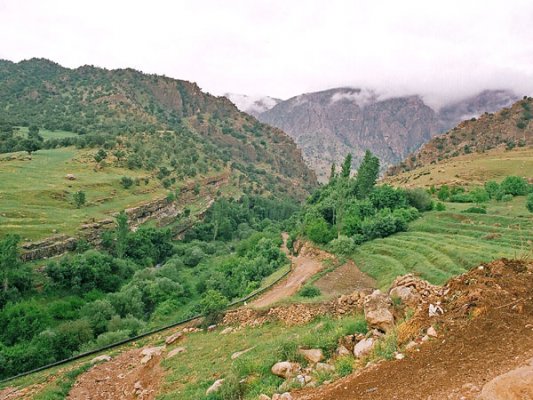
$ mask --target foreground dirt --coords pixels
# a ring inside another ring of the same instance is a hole
[[[159,364],[160,360],[160,356],[154,356],[147,364],[140,364],[141,357],[139,348],[125,352],[108,362],[96,365],[88,371],[80,376],[74,385],[68,396],[68,400],[88,400],[92,399],[105,400],[119,399],[124,400],[134,399],[149,400],[155,399],[156,391],[159,385],[163,372]]]
[[[314,285],[320,289],[322,294],[328,297],[338,297],[338,296],[352,293],[357,290],[376,287],[376,281],[358,269],[356,265],[351,261],[349,261],[344,264],[333,271],[326,274],[315,282]]]
[[[333,399],[337,400],[378,399],[471,400],[478,399],[484,385],[496,377],[509,371],[528,364],[533,356],[533,265],[516,261],[502,260],[483,266],[450,281],[447,286],[448,294],[441,299],[446,314],[430,319],[425,311],[415,316],[406,330],[410,329],[414,332],[430,325],[438,327],[439,337],[421,346],[418,351],[407,353],[405,359],[378,363],[334,383],[320,388],[295,392],[293,397],[298,400]],[[515,398],[509,396],[500,398],[505,400],[531,399],[531,394],[523,394]]]

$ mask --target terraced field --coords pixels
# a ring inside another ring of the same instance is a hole
[[[523,197],[515,199],[511,207],[502,211],[501,203],[489,206],[487,214],[460,213],[460,209],[465,205],[450,205],[456,209],[443,212],[431,212],[412,224],[409,231],[363,244],[351,257],[362,271],[376,279],[378,287],[384,288],[393,281],[396,276],[412,272],[433,283],[440,284],[452,276],[459,274],[474,266],[501,257],[513,258],[531,255],[533,234],[533,218],[525,212],[520,216],[520,210],[524,210]]]

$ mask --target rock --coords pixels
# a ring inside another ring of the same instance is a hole
[[[291,377],[296,375],[300,368],[300,365],[297,363],[292,363],[288,361],[278,362],[272,366],[271,371],[274,375],[287,379]]]
[[[533,399],[533,366],[528,366],[515,369],[505,374],[499,376],[484,385],[479,400],[520,400]]]
[[[326,363],[322,363],[320,362],[316,364],[315,370],[318,372],[328,372],[332,373],[335,372],[335,367],[332,365]]]
[[[354,355],[356,358],[360,358],[370,353],[372,350],[375,344],[375,342],[373,338],[367,338],[358,342],[354,347],[354,352],[353,350]]]
[[[111,357],[108,355],[102,355],[95,357],[91,360],[91,364],[94,364],[100,362],[106,362],[111,360]]]
[[[170,358],[182,353],[186,352],[186,348],[184,347],[177,347],[169,352],[166,358]]]
[[[155,347],[145,348],[141,351],[141,355],[144,357],[141,359],[141,364],[145,364],[149,362],[154,356],[159,356],[164,351],[165,347],[166,346],[158,346],[160,347]]]
[[[400,360],[404,359],[405,357],[405,355],[401,353],[397,353],[395,356],[395,359]]]
[[[249,348],[242,351],[236,352],[231,355],[231,359],[234,360],[241,356],[242,355],[252,350],[256,346]]]
[[[206,394],[207,395],[214,393],[218,391],[222,385],[224,381],[224,379],[218,379],[207,389]]]
[[[259,398],[257,399],[260,400],[270,400],[272,399],[268,396],[264,394],[260,394]]]
[[[375,290],[372,294],[365,297],[364,302],[364,310],[365,318],[370,328],[376,328],[386,332],[392,328],[394,324],[394,317],[390,310],[391,304],[390,298],[382,293],[378,290]]]
[[[299,349],[299,353],[308,361],[315,364],[323,360],[324,360],[324,356],[322,350],[320,349]]]
[[[433,317],[444,313],[444,312],[441,306],[439,305],[430,304],[428,309],[429,317]]]
[[[410,306],[418,304],[421,298],[419,294],[415,290],[415,289],[411,287],[400,286],[398,287],[390,288],[389,295],[392,298],[397,298],[401,300],[402,304],[408,305]]]
[[[280,395],[279,400],[291,400],[293,399],[290,393],[286,392]]]
[[[221,335],[225,335],[233,332],[234,330],[234,328],[232,327],[228,327],[226,328],[220,332]]]
[[[207,331],[209,332],[213,332],[217,327],[217,325],[215,324],[213,325],[208,326]]]
[[[345,346],[341,345],[337,348],[336,353],[339,356],[346,356],[351,355],[351,353]]]
[[[413,349],[417,347],[418,345],[415,341],[411,341],[406,345],[405,349],[408,351]]]
[[[68,180],[76,180],[76,179],[75,175],[68,173],[70,174],[66,174],[65,178]]]
[[[183,333],[180,331],[181,332],[177,332],[166,338],[165,342],[167,346],[168,345],[172,344],[175,342],[183,339],[184,337]]]
[[[429,329],[428,327],[427,334],[428,336],[436,338],[437,336],[438,338],[438,335],[434,327],[432,325]]]
[[[430,339],[431,338],[427,335],[426,335],[422,337],[421,341],[424,343],[429,341]]]

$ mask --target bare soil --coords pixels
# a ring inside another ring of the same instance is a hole
[[[140,364],[141,357],[139,348],[122,353],[114,358],[110,361],[95,365],[88,371],[80,376],[74,385],[68,396],[68,400],[112,400],[117,399],[126,400],[133,399],[150,400],[155,399],[157,389],[163,375],[163,371],[159,364],[160,360],[160,356],[155,356],[146,364]]]
[[[347,262],[333,271],[326,274],[315,282],[314,285],[320,289],[322,294],[328,297],[337,297],[344,294],[350,294],[357,290],[376,287],[376,283],[374,279],[360,271],[352,261]]]
[[[293,397],[298,400],[334,399],[339,400],[376,399],[470,400],[478,398],[484,384],[500,375],[525,364],[533,355],[533,264],[514,260],[500,260],[473,270],[450,281],[446,286],[448,293],[441,299],[445,314],[430,319],[426,308],[417,313],[404,330],[418,333],[431,325],[437,328],[439,337],[421,345],[418,351],[409,352],[403,360],[385,361],[363,369],[337,382],[316,389],[302,390],[293,393]]]

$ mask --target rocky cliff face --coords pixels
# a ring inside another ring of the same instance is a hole
[[[304,153],[304,157],[310,166],[316,170],[319,178],[323,181],[327,178],[332,163],[339,164],[349,151],[354,155],[354,165],[358,165],[365,150],[369,149],[379,157],[385,166],[396,162],[428,140],[438,131],[438,119],[434,111],[424,103],[420,97],[415,96],[381,99],[374,91],[348,88],[341,88],[297,96],[279,104],[258,116],[261,121],[280,128],[293,137]]]
[[[302,151],[307,164],[317,172],[319,180],[325,181],[329,174],[331,163],[339,164],[348,152],[353,154],[354,166],[358,165],[365,150],[369,149],[380,158],[383,169],[398,162],[427,142],[434,136],[451,128],[464,119],[480,115],[485,112],[492,112],[510,104],[516,97],[513,93],[505,90],[487,91],[455,103],[446,105],[439,111],[433,109],[424,103],[421,96],[385,97],[372,90],[347,87],[300,95],[279,103],[271,108],[256,115],[259,120],[283,130],[293,137]]]

